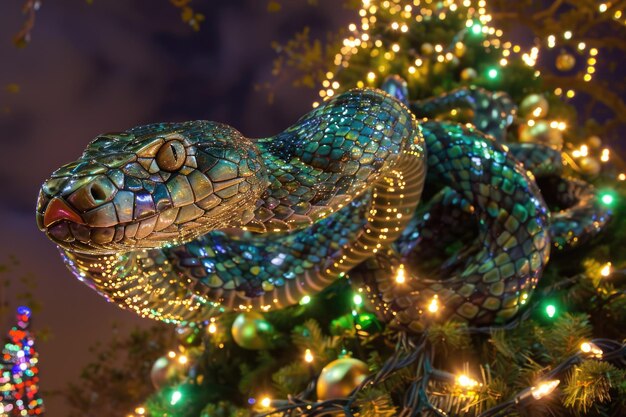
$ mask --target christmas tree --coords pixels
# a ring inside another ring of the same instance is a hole
[[[389,262],[386,278],[397,292],[390,292],[363,278],[363,266],[349,272],[318,294],[302,296],[297,305],[267,312],[225,312],[201,323],[183,323],[178,329],[180,346],[155,362],[151,375],[157,391],[130,412],[136,416],[235,416],[324,415],[369,416],[622,415],[626,414],[626,353],[623,324],[626,317],[624,234],[624,167],[610,160],[610,151],[596,135],[598,123],[581,124],[568,100],[577,96],[576,90],[550,85],[536,67],[540,47],[525,49],[505,39],[505,33],[494,27],[484,1],[384,1],[364,0],[359,10],[359,24],[353,24],[329,66],[322,71],[320,97],[314,108],[354,87],[382,88],[407,104],[420,119],[471,123],[509,150],[539,149],[558,156],[557,185],[537,174],[537,182],[555,220],[574,205],[562,197],[577,184],[587,192],[587,202],[594,211],[584,237],[567,229],[565,233],[555,232],[550,259],[534,292],[519,292],[521,313],[498,325],[474,324],[471,310],[462,319],[448,320],[451,307],[436,294],[414,299],[402,292],[420,273],[431,278],[437,272],[443,284],[459,264],[475,254],[469,250],[477,232],[462,222],[471,223],[474,207],[457,196],[428,190],[422,207],[420,227],[436,226],[452,213],[464,221],[453,221],[443,237],[421,237],[431,244],[421,248],[420,265]],[[554,49],[562,38],[565,43],[556,60],[557,69],[588,84],[594,80],[599,51],[567,31],[544,39],[548,49]],[[618,7],[602,3],[593,13],[608,13],[621,25]],[[502,123],[492,126],[486,113],[496,112]],[[582,69],[576,66],[577,60],[586,63]]]
[[[2,352],[0,384],[0,416],[29,416],[42,415],[44,411],[43,402],[39,395],[38,355],[34,347],[34,338],[29,330],[31,315],[31,311],[28,307],[20,306],[17,310],[17,324],[11,328]]]

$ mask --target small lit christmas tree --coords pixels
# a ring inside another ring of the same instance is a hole
[[[2,359],[0,363],[0,416],[27,416],[42,415],[44,411],[43,400],[39,397],[38,355],[34,347],[34,337],[29,330],[31,311],[28,307],[22,306],[17,308],[16,324],[10,330],[2,352]]]

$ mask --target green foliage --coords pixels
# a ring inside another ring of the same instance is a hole
[[[618,369],[609,363],[592,360],[588,360],[577,366],[572,369],[563,388],[564,397],[563,404],[570,409],[577,416],[585,415],[594,408],[600,409],[599,405],[610,401],[613,395],[622,398],[626,395],[626,371]]]

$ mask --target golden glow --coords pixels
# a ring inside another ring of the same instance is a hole
[[[625,181],[626,179],[626,174],[624,173],[620,173],[618,176],[618,180],[621,181]]]
[[[398,268],[395,279],[396,283],[401,284],[405,283],[406,281],[405,267],[402,263]]]
[[[432,313],[436,313],[439,309],[439,304],[438,297],[436,294],[432,299],[428,307],[428,311]]]
[[[602,150],[601,158],[600,158],[602,162],[608,162],[610,157],[609,151],[610,152],[608,148],[606,148]]]
[[[376,74],[373,72],[369,72],[367,75],[367,77],[368,81],[373,82],[376,78]]]
[[[462,374],[456,377],[456,383],[460,386],[465,389],[473,388],[479,385],[478,381],[464,374]]]
[[[266,396],[267,397],[263,397],[260,402],[261,406],[265,408],[269,408],[271,406],[271,402],[272,402],[271,398]]]
[[[135,409],[135,413],[139,415],[144,415],[146,411],[146,409],[144,407],[140,406]]]
[[[184,355],[180,355],[182,356],[179,356],[178,361],[181,365],[184,365],[188,363],[188,357]]]
[[[553,392],[560,383],[560,380],[556,379],[555,380],[551,380],[543,382],[536,387],[531,387],[531,395],[537,400],[538,400],[548,395]]]
[[[310,349],[306,349],[304,357],[305,362],[310,363],[312,363],[314,359],[314,357]]]
[[[170,358],[174,358],[176,357],[176,353],[174,351],[170,351],[167,356]]]
[[[213,334],[217,332],[217,327],[215,323],[210,323],[208,327],[208,332],[211,334]]]
[[[596,358],[599,359],[603,357],[603,351],[595,344],[591,342],[583,342],[581,345],[580,350],[584,353]]]
[[[610,276],[612,272],[612,266],[611,262],[607,262],[602,268],[600,271],[601,276],[606,277]],[[621,174],[619,175],[623,175],[625,174]]]

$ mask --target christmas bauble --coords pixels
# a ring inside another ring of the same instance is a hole
[[[255,350],[265,349],[271,347],[271,342],[275,335],[275,330],[271,323],[266,320],[260,312],[246,312],[238,315],[232,325],[231,331],[234,341],[241,347],[246,349]]]
[[[563,51],[556,57],[556,66],[558,70],[563,71],[569,71],[575,66],[576,62],[576,58],[571,54],[567,52]]]
[[[199,327],[178,326],[175,331],[178,339],[179,343],[185,347],[199,346],[202,342],[202,333]]]
[[[591,136],[587,139],[587,144],[592,148],[596,149],[601,147],[602,146],[602,142],[601,138],[595,135]]]
[[[527,119],[535,119],[542,118],[546,116],[549,110],[549,106],[548,102],[545,97],[539,94],[530,94],[523,99],[520,104],[519,109],[519,114]]]
[[[422,43],[421,50],[422,54],[427,55],[429,55],[433,53],[434,49],[433,45],[429,43],[424,43],[423,45]]]
[[[531,127],[527,124],[522,124],[519,129],[519,142],[531,142],[549,146],[560,151],[563,147],[563,139],[561,131],[550,126],[549,122],[542,120],[536,121]]]
[[[581,158],[578,163],[580,168],[583,173],[590,176],[594,176],[599,174],[601,170],[601,165],[599,161],[593,157],[587,156]]]
[[[317,381],[317,396],[318,400],[322,401],[335,398],[344,398],[348,396],[352,390],[362,383],[369,373],[369,369],[366,363],[357,359],[346,357],[331,362],[324,367]]]
[[[165,386],[170,382],[179,378],[184,371],[184,365],[179,362],[176,357],[163,356],[156,360],[152,367],[150,375],[152,383],[156,389],[160,389]]]
[[[474,69],[470,67],[463,69],[460,74],[461,79],[465,81],[469,81],[474,79],[477,77],[477,73],[475,69]]]

